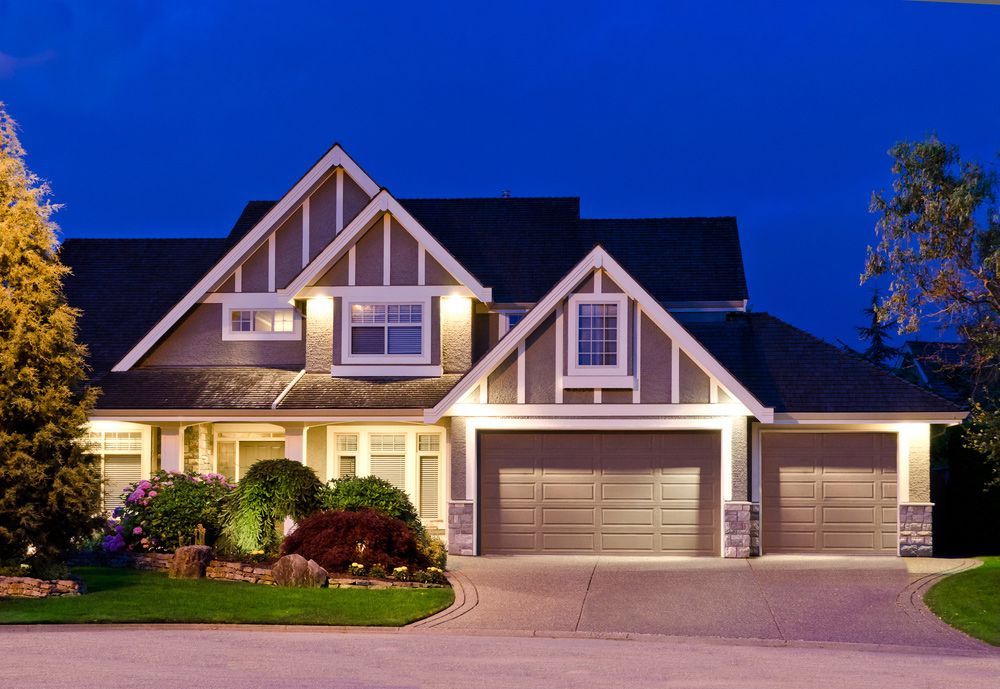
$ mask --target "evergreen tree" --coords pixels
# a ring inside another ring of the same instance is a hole
[[[889,324],[879,313],[879,294],[877,289],[872,292],[871,304],[862,310],[869,324],[857,328],[859,339],[867,344],[866,348],[861,352],[862,357],[881,367],[891,367],[901,353],[899,348],[893,347],[888,343],[891,337]]]
[[[31,556],[35,565],[42,566],[57,562],[74,540],[92,533],[100,506],[100,481],[95,458],[82,451],[79,441],[96,393],[84,387],[86,347],[76,342],[77,311],[66,304],[61,283],[69,269],[60,262],[55,223],[49,218],[58,207],[50,202],[50,188],[26,167],[16,125],[0,101],[0,562],[19,563]]]

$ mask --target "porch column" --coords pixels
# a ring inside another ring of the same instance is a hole
[[[282,424],[285,434],[285,458],[302,463],[306,462],[305,447],[305,428],[303,423],[288,423]]]
[[[184,448],[183,435],[184,427],[179,424],[160,424],[161,440],[160,444],[161,460],[161,470],[180,472],[184,469]]]

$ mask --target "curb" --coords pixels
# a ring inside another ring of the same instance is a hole
[[[950,569],[925,575],[911,582],[897,597],[897,603],[907,615],[914,618],[916,622],[953,641],[958,641],[971,649],[997,651],[993,646],[968,635],[946,623],[929,609],[924,601],[924,595],[937,582],[947,577],[977,568],[984,563],[978,559],[963,559]]]
[[[478,605],[478,592],[474,585],[469,578],[457,571],[447,571],[445,574],[455,593],[455,600],[451,606],[435,614],[412,623],[401,628],[403,630],[419,630],[423,628],[432,628],[460,617],[470,611]]]

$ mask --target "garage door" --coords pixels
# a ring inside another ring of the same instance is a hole
[[[480,433],[481,519],[482,552],[491,553],[717,554],[719,550],[719,491],[720,438],[717,432],[538,433],[484,432]]]
[[[796,433],[766,432],[762,435],[762,548],[765,554],[787,552],[895,553],[897,540],[896,527],[896,435],[887,433]]]

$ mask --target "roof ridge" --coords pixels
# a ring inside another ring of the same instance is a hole
[[[747,313],[748,316],[762,315],[779,322],[812,340],[832,349],[847,354],[860,363],[877,372],[885,374],[951,405],[961,411],[962,407],[926,387],[919,385],[892,371],[877,365],[866,359],[859,353],[852,350],[848,352],[818,336],[766,312]]]

